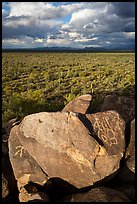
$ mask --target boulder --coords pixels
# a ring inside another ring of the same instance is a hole
[[[57,112],[53,113],[43,112],[29,115],[25,117],[19,125],[12,128],[9,140],[9,153],[12,166],[17,180],[23,183],[22,186],[26,184],[30,181],[41,184],[46,183],[47,180],[55,177],[66,181],[70,184],[78,188],[82,188],[93,184],[112,174],[118,170],[120,161],[123,156],[123,153],[125,149],[125,140],[124,135],[125,125],[123,120],[116,111],[109,111],[108,112],[92,114],[93,115],[87,114],[86,115],[79,113]],[[17,146],[21,146],[21,155],[17,150]]]
[[[110,110],[116,110],[122,117],[125,121],[127,124],[127,122],[131,122],[135,117],[135,100],[131,98],[124,96],[119,96],[115,94],[110,94],[112,95],[107,95],[104,100],[103,105],[102,103],[101,110],[102,112]]]
[[[63,199],[60,201],[65,202],[130,202],[130,199],[123,193],[114,189],[106,187],[96,187],[85,193],[80,193],[74,194],[67,196]]]
[[[70,102],[66,105],[62,111],[63,112],[78,112],[83,114],[88,113],[89,113],[89,110],[92,99],[92,95],[88,94],[86,94],[78,97],[74,100]]]

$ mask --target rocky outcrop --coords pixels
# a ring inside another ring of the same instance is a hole
[[[3,158],[2,185],[2,194],[4,201],[9,201],[8,196],[12,194],[13,189],[17,189],[15,197],[18,193],[18,199],[11,199],[12,202],[37,202],[67,201],[72,202],[78,201],[91,202],[126,202],[135,200],[135,190],[134,186],[135,172],[135,128],[134,111],[134,101],[128,98],[115,95],[106,96],[100,112],[90,114],[92,97],[89,93],[77,98],[71,102],[60,112],[42,112],[29,115],[23,118],[21,122],[14,119],[7,123],[7,128],[2,128],[2,154]],[[131,129],[127,129],[127,123],[130,127],[131,122]],[[7,167],[10,163],[11,167]],[[6,161],[10,162],[7,165]]]
[[[62,111],[63,112],[74,112],[83,113],[81,114],[89,113],[89,111],[92,99],[92,95],[88,94],[86,94],[78,97],[74,100],[70,102],[66,105]]]
[[[101,107],[101,112],[107,111],[110,110],[116,110],[122,117],[125,121],[127,124],[127,122],[131,122],[135,117],[135,100],[131,98],[124,96],[119,96],[115,94],[110,94],[112,95],[107,95],[105,98],[103,103]]]
[[[34,173],[34,178],[36,179],[34,164],[32,170],[31,166],[30,157],[35,161],[46,177],[41,180],[45,183],[48,178],[58,177],[68,182],[78,188],[80,188],[91,185],[109,175],[113,173],[119,168],[119,164],[123,154],[125,146],[124,135],[124,122],[115,111],[109,111],[109,112],[98,114],[87,115],[85,121],[82,119],[86,115],[81,114],[60,112],[52,113],[43,112],[26,116],[19,125],[12,129],[9,140],[9,152],[10,158],[15,175],[18,182],[24,180],[26,184],[31,180],[30,174]],[[21,146],[21,156],[17,151],[17,147]],[[90,127],[94,127],[92,132]],[[87,121],[91,123],[86,125]],[[33,180],[34,183],[39,181]]]

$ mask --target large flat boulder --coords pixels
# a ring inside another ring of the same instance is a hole
[[[20,124],[12,129],[9,140],[9,152],[10,158],[16,178],[21,181],[24,173],[26,183],[33,178],[33,182],[37,182],[35,176],[36,172],[34,166],[38,166],[45,177],[43,181],[54,177],[63,179],[75,187],[80,188],[92,185],[96,182],[101,180],[117,171],[125,149],[125,140],[124,136],[125,124],[123,120],[116,111],[109,111],[104,113],[91,114],[86,114],[86,115],[78,113],[58,112],[53,113],[43,112],[29,115],[24,118]],[[22,151],[22,155],[17,154],[17,146],[21,146],[26,151]],[[32,170],[33,172],[33,177],[31,178]]]
[[[78,112],[83,114],[88,113],[89,113],[89,110],[92,99],[92,95],[88,94],[86,94],[78,97],[74,100],[70,102],[66,105],[62,111],[63,112]]]

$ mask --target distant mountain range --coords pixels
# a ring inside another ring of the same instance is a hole
[[[126,48],[117,47],[113,48],[97,47],[98,48],[92,47],[79,48],[65,47],[37,47],[35,48],[13,48],[9,49],[11,48],[5,48],[1,50],[4,51],[25,51],[23,52],[28,51],[39,51],[43,52],[41,51],[50,52],[133,52],[136,50],[132,47]]]

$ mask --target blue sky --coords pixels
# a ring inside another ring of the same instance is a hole
[[[109,48],[120,47],[129,49],[135,47],[135,2],[3,2],[2,7],[2,48],[26,48],[41,47],[47,46],[49,47],[56,46],[77,47],[75,48],[94,47],[102,47]]]

